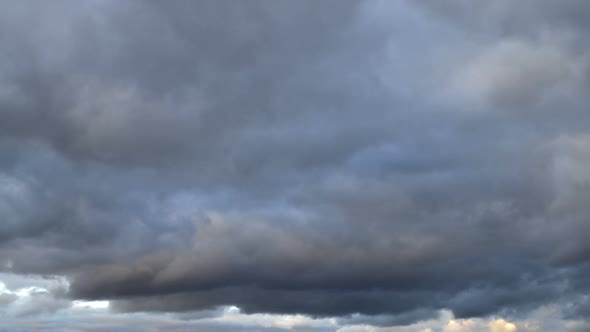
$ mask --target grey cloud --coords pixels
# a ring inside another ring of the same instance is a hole
[[[587,323],[583,323],[583,324],[574,325],[574,326],[568,329],[568,332],[583,332],[590,331],[590,327]]]
[[[398,315],[375,315],[369,316],[357,314],[350,315],[339,319],[339,324],[344,326],[349,325],[360,325],[383,326],[400,326],[409,325],[413,323],[430,319],[435,319],[440,316],[440,312],[430,309],[425,309],[421,308],[419,309]]]
[[[558,3],[551,1],[523,1],[516,4],[509,1],[503,0],[482,4],[461,0],[454,0],[444,4],[431,0],[421,0],[417,2],[428,10],[452,19],[459,25],[468,24],[495,35],[528,34],[534,34],[547,28],[557,30],[570,30],[577,33],[587,27],[588,4],[574,0],[568,0]],[[579,34],[573,37],[586,38]]]
[[[0,293],[0,307],[5,307],[11,304],[18,299],[17,295],[9,293]]]
[[[191,2],[179,1],[166,6],[153,2],[142,4],[129,2],[119,5],[109,2],[73,21],[68,28],[88,32],[69,36],[57,31],[47,32],[55,39],[72,38],[70,47],[74,50],[58,59],[63,68],[47,62],[54,45],[41,49],[38,60],[25,64],[25,70],[11,75],[3,115],[3,133],[16,133],[46,140],[59,150],[75,157],[124,162],[167,160],[178,155],[205,160],[223,157],[217,149],[233,149],[231,145],[238,139],[244,125],[268,120],[287,112],[287,118],[317,105],[301,105],[297,111],[289,103],[289,99],[297,98],[298,89],[288,89],[288,85],[303,86],[298,76],[312,74],[297,68],[303,66],[321,66],[333,47],[345,47],[342,40],[350,28],[352,14],[360,2],[327,3],[316,8],[309,3],[294,5],[287,2],[261,2],[250,5],[235,5],[225,2],[204,1],[196,5]],[[343,48],[348,57],[365,56],[353,48]]]
[[[191,331],[202,332],[210,331],[233,332],[257,331],[264,332],[301,331],[326,332],[335,331],[329,328],[308,326],[289,328],[291,329],[277,327],[263,326],[242,326],[238,324],[229,322],[220,322],[203,320],[191,321],[185,321],[167,318],[144,317],[104,315],[91,317],[85,317],[73,319],[31,320],[27,321],[19,320],[13,320],[5,321],[12,326],[14,331],[25,332],[33,331],[66,332],[74,331],[103,332],[111,331],[122,332],[148,331],[165,332],[187,332]]]
[[[195,311],[235,305],[248,313],[298,313],[316,316],[339,316],[344,322],[398,325],[431,318],[442,309],[451,309],[458,318],[502,314],[518,316],[547,303],[563,303],[589,288],[580,271],[590,258],[586,242],[589,150],[587,96],[589,66],[582,4],[541,2],[528,12],[530,2],[497,1],[476,10],[466,1],[302,1],[178,1],[171,2],[147,1],[60,1],[50,6],[33,1],[14,4],[2,1],[0,42],[12,51],[1,56],[0,75],[0,265],[6,271],[67,276],[71,282],[70,298],[111,300],[117,311]]]
[[[14,318],[35,317],[41,315],[51,315],[70,307],[71,301],[65,296],[68,289],[67,283],[63,277],[59,278],[53,277],[32,277],[12,275],[12,274],[0,274],[2,282],[0,282],[0,315],[4,321]]]

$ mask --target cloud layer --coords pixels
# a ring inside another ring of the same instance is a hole
[[[243,313],[335,317],[346,324],[405,325],[439,317],[443,309],[463,319],[497,315],[518,319],[551,304],[567,319],[588,319],[589,232],[590,164],[589,100],[590,72],[588,29],[589,6],[579,1],[493,1],[481,6],[469,1],[310,1],[257,0],[237,3],[224,0],[176,1],[57,1],[50,4],[32,1],[0,1],[0,41],[6,50],[0,56],[0,269],[14,274],[61,276],[69,285],[42,308],[61,308],[65,300],[108,300],[112,311],[123,313],[142,311],[187,312],[237,306]],[[497,321],[491,331],[513,331],[508,321]],[[0,293],[0,304],[17,301],[12,292]]]

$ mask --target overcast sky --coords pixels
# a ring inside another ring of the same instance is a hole
[[[0,0],[0,332],[202,331],[241,332],[590,332],[590,0]]]

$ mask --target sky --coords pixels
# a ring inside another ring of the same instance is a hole
[[[0,0],[0,332],[190,332],[590,332],[590,2],[582,0],[59,0]]]

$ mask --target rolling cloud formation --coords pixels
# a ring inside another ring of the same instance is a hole
[[[54,291],[56,299],[109,300],[113,311],[191,312],[233,305],[250,314],[301,314],[316,317],[336,317],[343,322],[382,325],[403,325],[436,318],[443,309],[462,319],[502,314],[517,318],[546,305],[558,305],[564,318],[586,319],[590,313],[590,204],[590,36],[590,3],[574,0],[548,1],[323,0],[75,1],[46,1],[0,1],[0,236],[0,267],[3,272],[24,275],[49,275],[66,277],[70,286]]]

